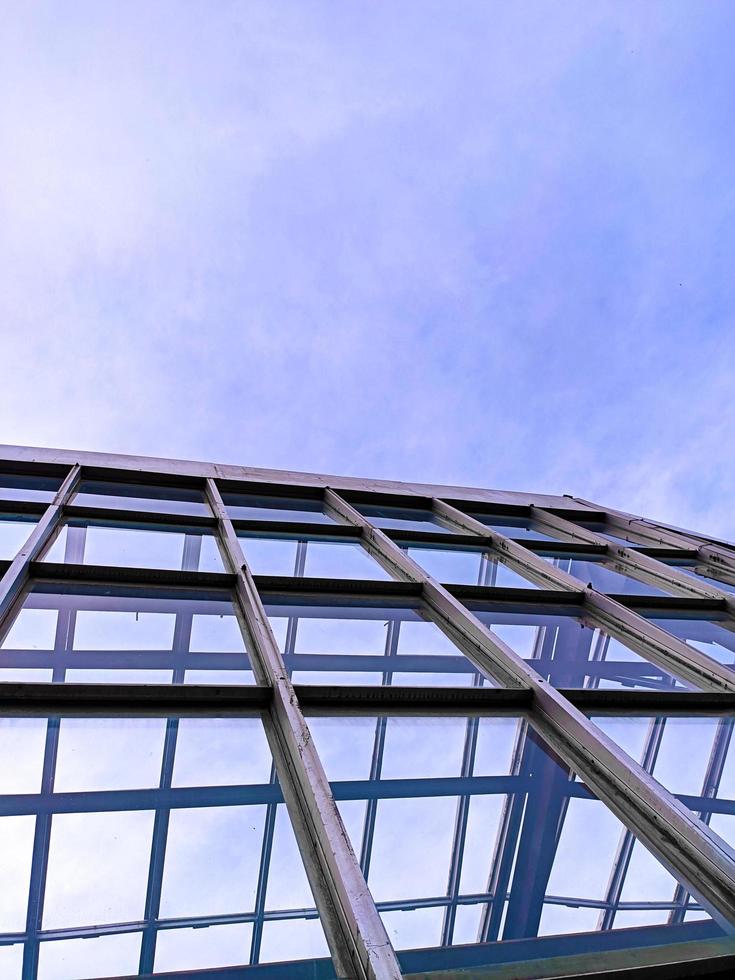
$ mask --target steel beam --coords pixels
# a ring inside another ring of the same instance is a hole
[[[541,583],[543,574],[546,583],[559,590],[575,591],[595,622],[638,653],[700,687],[709,690],[735,691],[735,674],[726,667],[641,617],[626,606],[546,562],[535,554],[522,555],[523,547],[496,533],[495,549],[513,559],[523,574],[532,575]],[[443,501],[437,501],[435,506],[445,519],[471,533],[484,529],[483,525]],[[572,535],[576,526],[555,517],[554,527]],[[576,529],[583,531],[590,543],[612,547],[609,543],[585,529]],[[653,558],[642,558],[646,562],[658,565]]]
[[[281,784],[296,832],[338,974],[344,977],[363,977],[370,980],[397,980],[401,975],[399,966],[348,839],[305,720],[299,707],[259,595],[215,481],[208,479],[206,491],[209,503],[217,519],[221,547],[232,572],[237,576],[236,595],[257,664],[256,671],[273,690],[268,731]]]
[[[402,552],[397,546],[333,491],[327,490],[325,497],[328,507],[345,521],[361,528],[365,545],[381,564],[402,578],[422,584],[424,599],[451,631],[471,642],[490,669],[496,668],[512,681],[512,686],[530,687],[534,696],[533,718],[552,746],[580,775],[614,812],[687,886],[722,921],[735,925],[735,853],[707,828],[683,805],[657,783],[595,725],[567,701],[506,644]]]
[[[61,485],[52,502],[46,509],[25,543],[13,560],[0,581],[0,637],[2,634],[4,625],[15,603],[29,578],[31,564],[50,540],[51,535],[61,519],[64,505],[73,493],[80,478],[80,466],[73,465]]]

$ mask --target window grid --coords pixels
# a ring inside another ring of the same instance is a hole
[[[377,529],[348,502],[352,491],[324,490],[324,512],[342,525],[351,525],[368,552],[399,582],[412,583],[436,615],[477,649],[480,662],[509,687],[531,692],[533,721],[566,763],[574,766],[626,825],[601,913],[601,928],[608,928],[617,909],[634,836],[631,828],[703,895],[722,920],[735,925],[735,862],[706,829],[710,810],[702,810],[702,826],[647,774],[653,767],[664,724],[659,716],[652,724],[640,769],[609,741],[572,703],[575,698],[545,687],[531,667],[471,614],[463,602],[423,572],[399,547],[417,535]],[[220,494],[217,467],[198,475],[213,515],[201,521],[215,528],[230,571],[221,578],[234,579],[237,602],[253,648],[255,676],[270,689],[269,738],[274,753],[271,786],[278,772],[339,976],[398,977],[402,975],[373,903],[362,882],[360,867],[367,874],[375,815],[367,807],[359,861],[345,845],[343,829],[298,703],[310,700],[305,688],[294,692]],[[715,693],[725,709],[735,708],[735,676],[727,668],[652,625],[631,606],[596,592],[543,560],[539,552],[557,548],[548,542],[514,541],[468,516],[455,500],[449,503],[440,491],[429,502],[438,522],[489,546],[489,552],[534,581],[578,601],[609,631],[654,651],[661,662],[695,680],[700,692],[687,695],[688,710],[710,710]],[[672,594],[663,605],[668,610],[711,607],[733,619],[735,598],[727,592],[693,579],[650,554],[658,549],[697,561],[711,569],[735,570],[735,554],[725,545],[613,511],[604,511],[606,526],[614,537],[631,531],[641,545],[628,547],[607,539],[541,505],[529,504],[528,515],[539,528],[559,531],[615,561],[632,577],[665,585]],[[28,505],[41,519],[0,580],[0,630],[9,623],[29,582],[45,575],[37,560],[59,522],[75,513],[71,501],[88,460],[72,464],[49,506]],[[38,814],[34,838],[23,975],[32,979],[36,971],[51,820],[48,814]],[[141,973],[152,970],[168,809],[156,808],[141,955]],[[458,878],[466,821],[467,795],[460,797],[442,931],[443,942],[450,944],[458,899]],[[257,962],[259,937],[265,917],[264,899],[276,804],[274,797],[268,802],[250,962]],[[732,731],[731,719],[724,719],[701,792],[706,799],[719,778]],[[58,718],[51,718],[47,730],[41,793],[52,790],[59,729]],[[171,719],[167,727],[159,790],[170,789],[178,723]],[[66,560],[74,577],[83,558],[84,528],[69,526]],[[73,642],[74,610],[59,613],[55,647],[68,653]],[[502,894],[510,851],[497,852],[487,894]],[[181,573],[196,573],[201,537],[187,534]],[[119,697],[129,712],[152,707],[137,685],[130,685]],[[175,649],[187,649],[192,615],[176,612]],[[679,885],[671,903],[670,922],[681,922],[689,901],[687,889]],[[468,721],[461,777],[472,775],[473,720]],[[134,482],[155,485],[163,482],[159,465],[148,471],[135,467]],[[380,727],[376,725],[371,778],[379,778],[382,749]],[[393,695],[379,688],[370,693],[371,705],[389,709]],[[489,907],[483,925],[483,937],[497,936],[497,914]],[[268,488],[274,494],[295,484],[293,475],[285,473],[282,485],[275,474]],[[489,711],[505,693],[485,688],[481,698]],[[513,820],[512,803],[504,817],[503,838],[508,840]],[[95,478],[99,478],[114,456],[94,462]],[[648,697],[666,709],[668,692],[648,693]],[[636,699],[619,695],[620,711],[636,707]],[[157,513],[156,522],[181,521],[181,516]],[[74,704],[59,688],[47,697]],[[446,547],[447,533],[434,535],[436,547]],[[339,711],[345,695],[334,696],[331,710]],[[398,622],[389,631],[389,645],[397,642]],[[27,685],[11,685],[20,701]],[[419,703],[427,694],[419,688],[410,696]],[[596,524],[600,508],[578,501],[593,512]],[[65,667],[54,666],[54,680],[60,680]],[[433,691],[432,702],[440,707],[442,692]],[[419,507],[426,507],[426,497],[416,494]],[[173,681],[183,682],[183,667]],[[479,588],[493,590],[486,580]]]

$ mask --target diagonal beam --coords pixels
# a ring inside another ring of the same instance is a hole
[[[531,688],[534,698],[533,718],[537,727],[565,761],[575,769],[597,795],[720,920],[735,925],[735,853],[697,820],[690,811],[631,759],[588,718],[575,708],[506,644],[465,607],[410,559],[383,533],[369,524],[359,513],[329,488],[324,494],[329,508],[346,522],[361,528],[365,546],[384,566],[394,568],[401,577],[421,584],[424,599],[448,629],[475,649],[475,656],[489,669],[499,668],[517,686]]]
[[[216,483],[208,478],[206,486],[207,498],[218,523],[219,541],[230,570],[236,575],[236,600],[252,647],[256,677],[273,688],[273,697],[266,727],[281,785],[337,970],[339,976],[369,980],[399,980],[401,973],[398,962],[349,842],[306,723],[298,704],[267,617]]]

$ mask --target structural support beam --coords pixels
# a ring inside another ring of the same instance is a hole
[[[670,565],[640,552],[635,549],[611,541],[560,516],[552,514],[540,508],[533,508],[534,513],[539,515],[539,521],[568,535],[584,531],[586,542],[606,547],[607,556],[625,573],[676,595],[720,599],[725,603],[730,614],[735,616],[735,597],[727,591],[705,582],[701,582]],[[691,548],[692,541],[685,541],[683,547]],[[699,547],[696,552],[700,555],[703,549]],[[733,566],[735,570],[735,556],[733,556]],[[702,556],[703,562],[708,560]]]
[[[218,523],[219,540],[229,569],[237,576],[236,593],[238,606],[253,648],[256,676],[273,690],[268,729],[283,793],[288,805],[338,974],[342,977],[370,980],[397,980],[401,975],[400,968],[349,841],[282,659],[274,635],[215,481],[207,479],[207,498]]]
[[[493,534],[495,551],[506,561],[514,563],[517,570],[538,582],[559,590],[577,592],[590,618],[612,635],[645,657],[705,690],[735,692],[735,673],[711,658],[661,629],[633,611],[525,549],[519,544],[496,532]],[[444,501],[435,501],[435,509],[444,519],[471,534],[487,534],[487,527]],[[571,534],[577,526],[549,514],[555,529]],[[589,543],[615,547],[605,540],[584,529],[577,529],[583,531]],[[654,566],[661,566],[653,559],[641,555],[641,561]],[[695,586],[690,591],[702,597],[712,598]],[[670,570],[666,566],[662,566],[661,578]],[[634,558],[635,554],[626,549],[620,548]]]
[[[35,560],[49,541],[63,514],[63,508],[74,492],[80,478],[82,468],[76,463],[71,468],[56,494],[24,545],[13,560],[0,581],[0,636],[2,636],[5,623],[16,601],[29,578],[31,562]]]
[[[564,760],[575,769],[587,784],[656,855],[685,882],[690,891],[722,920],[735,926],[735,854],[682,804],[658,784],[583,714],[576,709],[507,645],[409,558],[386,536],[333,491],[327,490],[326,499],[331,512],[361,529],[366,548],[387,568],[391,568],[403,578],[422,583],[424,600],[456,634],[470,641],[482,653],[486,654],[488,666],[497,664],[516,686],[530,687],[534,697],[533,717],[538,727]]]

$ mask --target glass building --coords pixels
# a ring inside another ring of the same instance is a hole
[[[100,977],[343,978],[729,977],[735,975],[735,548],[725,542],[570,497],[404,484],[148,458],[0,447],[0,977],[9,980],[80,980]]]

